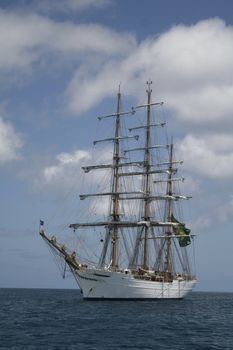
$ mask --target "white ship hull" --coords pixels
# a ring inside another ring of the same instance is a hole
[[[171,282],[161,282],[148,280],[144,280],[136,278],[130,273],[126,274],[123,272],[116,272],[94,269],[88,269],[75,271],[76,278],[83,295],[83,299],[135,299],[139,300],[148,299],[179,299],[183,298],[195,287],[196,281],[195,279],[189,280],[179,279],[175,279]]]

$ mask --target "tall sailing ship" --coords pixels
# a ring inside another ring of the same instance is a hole
[[[180,202],[192,198],[179,193],[179,184],[185,180],[177,175],[178,168],[182,161],[174,159],[174,149],[173,142],[168,142],[167,136],[160,138],[158,134],[166,134],[165,122],[157,120],[157,109],[162,108],[163,102],[153,102],[151,84],[150,80],[147,84],[147,100],[145,104],[133,107],[128,111],[121,111],[121,93],[119,87],[116,112],[109,115],[98,117],[100,123],[109,120],[114,121],[114,134],[105,139],[93,141],[94,146],[100,143],[109,143],[113,145],[111,161],[104,164],[87,165],[83,167],[83,173],[102,172],[108,181],[108,186],[100,192],[81,194],[80,199],[90,201],[89,208],[93,208],[94,199],[99,213],[99,220],[94,220],[92,214],[84,215],[89,218],[86,222],[79,222],[68,225],[78,239],[79,235],[83,237],[75,250],[71,250],[57,242],[57,237],[47,235],[44,228],[44,221],[40,222],[40,235],[54,252],[59,256],[72,273],[80,288],[84,299],[179,299],[184,297],[195,287],[196,279],[192,270],[193,236],[181,218]],[[138,113],[141,117],[140,122],[127,129],[128,135],[122,132],[126,119],[134,123]],[[84,254],[87,248],[83,246],[85,236],[92,250],[93,258]],[[107,213],[101,215],[101,209],[107,207]]]

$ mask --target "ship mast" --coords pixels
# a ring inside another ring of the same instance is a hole
[[[119,139],[120,127],[120,104],[121,100],[120,85],[117,97],[117,111],[115,125],[115,138],[114,143],[113,166],[113,173],[114,171],[113,178],[112,190],[113,196],[113,205],[112,220],[117,223],[119,220],[119,173],[120,151]],[[117,248],[118,230],[118,226],[117,224],[113,226],[112,233],[112,270],[116,270],[118,266],[117,263]]]
[[[151,86],[152,82],[148,80],[147,85],[148,85],[147,94],[147,113],[146,134],[145,157],[144,161],[145,163],[145,176],[144,191],[146,195],[145,197],[144,206],[144,220],[147,222],[151,221],[150,220],[150,204],[151,202],[149,197],[151,192],[151,172],[150,174],[151,166],[151,161],[150,157],[151,157],[150,153],[151,153],[150,149],[151,143],[151,134],[150,130],[151,122],[151,91],[152,93]],[[147,225],[145,226],[144,239],[143,262],[143,269],[148,270],[148,240],[149,226]]]
[[[167,247],[165,259],[165,270],[170,277],[172,273],[172,248],[171,246],[172,242],[171,238],[172,232],[172,227],[168,227],[166,234],[168,236],[166,240],[167,242]],[[168,171],[169,169],[168,175],[167,186],[167,190],[166,194],[169,196],[173,196],[173,190],[172,185],[173,181],[172,177],[173,169],[172,165],[173,163],[173,144],[172,142],[169,148],[169,162]],[[166,215],[167,217],[167,221],[171,222],[172,220],[172,215],[173,205],[172,201],[168,198],[167,203],[167,211]]]

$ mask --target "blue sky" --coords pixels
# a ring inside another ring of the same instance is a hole
[[[196,236],[196,260],[198,281],[197,290],[228,291],[233,290],[232,254],[233,238],[232,234],[233,200],[232,178],[233,174],[233,67],[233,5],[231,0],[186,1],[182,0],[96,0],[24,1],[0,1],[0,176],[1,182],[0,213],[0,287],[23,287],[74,288],[75,284],[72,279],[63,280],[44,244],[37,234],[39,219],[44,218],[56,232],[56,223],[64,225],[74,219],[79,209],[78,194],[80,187],[80,165],[91,160],[91,143],[97,134],[95,116],[115,110],[115,97],[120,81],[126,100],[138,102],[144,102],[145,81],[150,77],[153,81],[153,92],[156,99],[165,101],[169,129],[174,132],[177,143],[177,155],[185,160],[183,167],[186,178],[184,189],[194,197],[189,204],[188,220]]]

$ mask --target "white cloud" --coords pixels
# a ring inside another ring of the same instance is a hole
[[[216,225],[216,218],[214,221],[211,217],[211,215],[208,215],[205,214],[201,215],[196,218],[195,219],[190,226],[191,229],[196,233],[202,232],[203,234],[205,231],[205,229],[207,229],[211,227],[215,222]]]
[[[185,158],[188,169],[203,176],[215,178],[229,178],[233,172],[232,162],[233,158],[233,138],[228,134],[204,136],[206,127],[210,128],[212,124],[229,128],[231,124],[233,92],[233,26],[228,26],[220,19],[209,19],[190,26],[179,25],[158,36],[149,38],[138,44],[133,36],[126,33],[119,33],[102,26],[93,24],[84,24],[80,25],[69,22],[60,22],[32,13],[25,14],[0,10],[0,44],[1,48],[0,63],[1,70],[19,69],[31,66],[49,53],[56,56],[77,57],[77,63],[79,67],[74,74],[66,90],[66,94],[70,110],[75,113],[81,113],[92,107],[107,97],[115,95],[118,84],[122,81],[122,89],[128,94],[136,95],[141,100],[146,78],[150,77],[154,81],[153,88],[153,95],[155,100],[163,99],[179,120],[199,125],[204,125],[199,136],[188,135],[180,144],[180,152]],[[62,162],[59,158],[57,165],[47,169],[47,179],[62,171]],[[80,8],[85,5],[83,1],[68,1],[65,6]],[[85,6],[96,5],[97,2],[89,0]],[[80,162],[74,157],[72,164]]]
[[[47,192],[48,189],[54,190],[58,192],[62,192],[63,190],[75,188],[75,191],[83,192],[84,188],[83,173],[82,166],[105,163],[109,163],[110,158],[112,154],[109,150],[105,149],[99,149],[94,156],[92,151],[88,150],[76,150],[71,153],[66,153],[64,152],[57,155],[53,165],[49,165],[43,168],[39,174],[35,179],[34,184],[37,189],[45,188]],[[86,180],[85,185],[89,185],[92,181],[94,187],[105,178],[106,174],[106,170],[100,170],[95,172],[95,174],[91,171],[85,176]]]
[[[48,186],[59,188],[63,188],[73,183],[74,179],[76,179],[80,176],[80,172],[81,164],[86,161],[90,159],[90,152],[83,150],[78,150],[71,153],[62,153],[56,156],[56,164],[44,168],[41,174],[41,178],[36,181],[40,181],[43,186],[50,185]]]
[[[23,141],[21,136],[17,133],[12,125],[8,122],[5,122],[0,116],[0,163],[4,163],[5,162],[19,159],[19,156],[18,151],[23,145]]]
[[[222,226],[222,224],[232,223],[233,213],[233,195],[225,195],[225,193],[220,194],[222,195],[216,194],[215,193],[214,198],[211,202],[206,201],[204,211],[199,213],[199,214],[191,224],[191,228],[196,232],[200,232],[204,233],[206,228],[214,227],[212,228],[216,228],[217,224],[218,225]]]
[[[224,152],[231,153],[233,150],[233,135],[231,134],[224,134],[218,133],[220,134],[206,134],[205,137],[205,141],[209,148],[213,150],[215,152],[221,153]]]
[[[114,55],[124,55],[134,48],[136,42],[133,36],[126,33],[121,34],[100,25],[94,24],[83,24],[77,25],[70,22],[57,22],[51,19],[34,14],[20,14],[12,12],[8,12],[0,10],[0,45],[1,49],[0,64],[0,69],[4,70],[15,69],[24,67],[27,68],[42,57],[47,53],[58,55],[65,55],[70,56],[77,55],[77,61],[88,59],[81,54],[89,55],[99,55],[107,57]]]
[[[32,67],[36,70],[35,62],[40,62],[41,59],[46,60],[47,55],[54,55],[53,63],[65,57],[75,62],[77,68],[66,90],[70,110],[76,114],[87,110],[107,97],[115,95],[118,84],[122,81],[122,89],[128,94],[136,95],[141,100],[145,82],[150,77],[153,81],[154,99],[163,99],[179,120],[195,124],[212,124],[224,126],[224,122],[230,124],[233,111],[232,103],[233,95],[233,26],[228,26],[221,20],[216,18],[203,21],[191,26],[176,25],[166,32],[145,40],[138,45],[134,36],[127,33],[120,33],[97,24],[76,24],[69,21],[61,22],[37,14],[13,12],[0,10],[0,45],[1,49],[0,64],[0,70],[6,71]],[[59,2],[60,6],[80,8],[84,6],[97,5],[97,1],[91,0],[86,2],[72,0]],[[106,1],[98,3],[105,5]],[[51,62],[51,56],[47,63]]]
[[[192,196],[194,193],[195,197],[196,195],[201,193],[201,184],[200,180],[191,176],[189,172],[186,177],[185,174],[182,173],[182,176],[184,175],[184,181],[180,186],[182,194],[183,192],[185,195]],[[182,172],[182,169],[180,169],[181,171]]]
[[[233,175],[233,136],[227,135],[222,135],[214,134],[216,135],[197,137],[192,135],[188,135],[178,144],[177,151],[179,157],[185,161],[184,165],[185,169],[189,171],[205,177],[209,177],[214,179],[230,179]]]
[[[93,7],[100,8],[108,5],[112,3],[112,1],[110,0],[58,0],[60,1],[54,0],[40,0],[40,3],[36,2],[34,6],[40,11],[46,11],[46,13],[51,12],[57,11],[66,13],[72,11],[82,11],[88,8]]]
[[[57,13],[68,14],[76,12],[80,12],[92,8],[104,8],[112,4],[114,2],[111,0],[58,0],[60,1],[54,0],[41,0],[39,1],[35,0],[31,0],[30,3],[26,3],[26,5],[23,1],[18,5],[14,4],[13,6],[9,3],[9,7],[16,9],[20,11],[36,12],[46,14],[46,15],[51,14]]]
[[[145,40],[126,56],[117,60],[111,58],[99,68],[98,73],[92,71],[91,66],[87,65],[81,67],[76,73],[69,87],[71,109],[80,112],[91,107],[110,95],[113,96],[117,85],[121,80],[124,91],[128,94],[136,94],[141,100],[144,83],[150,77],[154,82],[154,99],[163,99],[181,121],[188,121],[194,124],[206,124],[211,122],[220,123],[224,121],[230,121],[233,110],[232,104],[233,92],[233,68],[232,64],[233,56],[233,26],[227,26],[222,20],[216,18],[199,22],[191,26],[177,25],[161,35]],[[76,101],[80,96],[85,97],[82,109]]]
[[[117,67],[119,63],[116,59],[115,65],[114,62],[107,63],[102,70],[98,64],[98,66],[100,69],[100,73],[95,73],[95,78],[89,65],[84,65],[79,69],[78,69],[68,87],[67,92],[67,96],[69,100],[69,106],[70,110],[74,113],[80,113],[87,110],[95,105],[106,97],[110,97],[116,95],[118,87],[121,77],[121,73],[115,69],[116,65]]]
[[[177,118],[183,121],[188,121],[194,124],[200,124],[211,125],[212,123],[219,124],[221,123],[223,130],[225,127],[223,123],[231,121],[232,109],[233,89],[233,85],[222,85],[216,80],[215,84],[204,84],[197,87],[192,87],[192,84],[181,92],[173,92],[168,95],[168,104],[170,108],[175,110]]]
[[[107,169],[106,168],[89,172],[85,174],[82,168],[84,166],[102,164],[112,164],[112,151],[107,148],[103,148],[101,149],[96,149],[94,153],[89,150],[79,150],[69,153],[62,153],[58,154],[53,162],[54,164],[44,167],[34,179],[34,186],[37,191],[46,191],[46,193],[53,191],[58,195],[75,191],[78,194],[84,194],[108,192],[111,191],[111,182],[112,170],[111,168]],[[109,209],[110,201],[110,196],[99,196],[97,197],[88,197],[83,203],[83,208],[88,208],[87,212],[93,215],[107,215]],[[120,205],[120,210],[121,214],[127,213],[135,216],[139,210],[139,204],[132,201],[127,201]],[[129,186],[128,190],[135,191],[133,181],[125,179],[126,183],[127,181]],[[83,215],[90,215],[84,212],[86,211],[84,209]]]
[[[215,218],[219,218],[217,219],[222,223],[224,223],[230,220],[232,221],[233,215],[233,195],[231,195],[230,198],[225,201],[223,205],[223,202],[220,206],[218,203],[218,209],[217,207]]]

